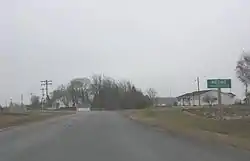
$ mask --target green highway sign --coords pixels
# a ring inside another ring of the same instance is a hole
[[[208,79],[207,82],[207,88],[231,88],[231,79]]]

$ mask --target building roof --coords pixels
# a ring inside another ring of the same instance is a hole
[[[195,91],[190,93],[186,93],[177,97],[177,99],[180,99],[186,97],[195,96],[200,95],[206,93],[210,91],[218,91],[216,90],[203,90],[199,91]],[[236,95],[230,92],[228,93],[224,92],[221,92],[221,93],[230,95],[234,97]]]
[[[177,103],[177,98],[173,97],[157,97],[156,100],[157,100],[157,104],[158,104],[173,105],[176,101]]]
[[[195,92],[186,93],[177,97],[177,99],[185,97],[193,96],[198,95],[209,92],[209,91],[213,91],[211,90],[203,90],[201,91],[193,91]]]

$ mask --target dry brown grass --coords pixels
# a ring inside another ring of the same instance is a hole
[[[29,112],[31,113],[22,114],[4,113],[0,113],[0,129],[3,128],[9,127],[11,126],[15,126],[31,122],[34,122],[44,120],[53,117],[68,114],[70,113],[47,113],[33,112]]]
[[[223,113],[224,117],[228,119],[232,118],[233,119],[237,119],[241,117],[249,117],[250,115],[250,107],[248,106],[238,105],[233,105],[231,106],[222,106],[223,108]],[[214,117],[220,115],[220,106],[215,106],[209,107],[207,106],[200,108],[188,108],[184,110],[195,114],[201,116],[203,116],[211,118],[216,118]]]
[[[169,130],[183,134],[185,134],[207,140],[207,139],[211,140],[211,139],[225,142],[234,146],[237,146],[245,148],[250,149],[250,119],[230,120],[216,120],[205,118],[198,116],[191,116],[184,113],[179,109],[171,109],[157,110],[148,109],[144,110],[140,110],[132,112],[133,118],[146,123],[150,124]]]

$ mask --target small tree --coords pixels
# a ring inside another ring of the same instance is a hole
[[[250,83],[250,53],[247,53],[243,52],[240,58],[237,62],[236,67],[236,74],[241,83],[245,86],[245,93],[246,99],[245,99],[247,104],[249,104],[248,91],[248,86]]]
[[[34,107],[39,107],[40,101],[38,100],[40,100],[39,96],[33,95],[31,97],[31,106]]]
[[[210,107],[216,100],[217,102],[217,97],[216,97],[208,94],[203,97],[203,102],[205,102],[209,104]]]
[[[153,105],[156,103],[156,99],[157,93],[155,89],[151,88],[150,88],[146,90],[146,92],[149,98]]]

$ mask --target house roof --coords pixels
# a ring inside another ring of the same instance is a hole
[[[193,91],[195,92],[186,93],[177,97],[177,99],[185,97],[193,96],[198,95],[209,92],[209,91],[213,91],[211,90],[203,90],[201,91]]]
[[[216,90],[202,90],[200,91],[195,91],[190,93],[186,93],[177,97],[177,99],[180,99],[186,97],[195,96],[200,95],[204,93],[206,93],[210,91],[218,91]],[[236,97],[236,95],[230,92],[231,93],[222,92],[221,93],[230,95],[234,97],[235,95]]]

